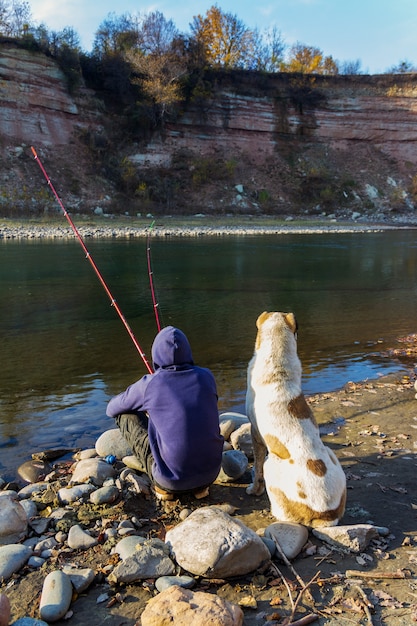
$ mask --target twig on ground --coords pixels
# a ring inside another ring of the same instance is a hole
[[[400,570],[395,571],[397,572],[374,572],[366,571],[350,570],[346,570],[346,578],[350,578],[355,577],[369,579],[379,579],[377,578],[386,579],[404,579],[408,578],[407,573]]]
[[[369,606],[373,606],[372,605],[369,600],[362,588],[358,585],[354,585],[353,584],[352,589],[354,589],[358,592],[361,597],[363,601],[363,607],[367,618],[370,625],[372,626],[373,624],[372,617],[369,608]]]
[[[282,548],[275,537],[274,541],[282,559],[287,567],[289,568],[302,588],[306,590],[306,594],[311,602],[314,604],[314,599],[310,591],[308,590],[306,585],[303,580],[298,574],[285,554],[282,549]],[[317,577],[316,575],[313,580]],[[317,575],[320,573],[318,571]]]

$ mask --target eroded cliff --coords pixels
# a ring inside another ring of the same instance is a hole
[[[225,211],[253,213],[274,212],[289,214],[305,210],[320,212],[381,212],[414,210],[417,164],[417,77],[413,75],[310,77],[280,74],[270,76],[236,72],[205,75],[205,97],[190,99],[176,117],[144,141],[130,137],[124,142],[121,117],[109,112],[93,92],[81,87],[73,97],[68,93],[65,78],[52,58],[8,44],[0,45],[0,137],[2,145],[1,200],[3,206],[38,207],[49,203],[31,158],[30,145],[35,145],[54,177],[59,178],[64,196],[71,209],[87,212],[103,206],[103,211],[117,211],[121,205],[130,212],[149,211],[172,212]],[[100,137],[104,150],[96,149]],[[107,167],[111,156],[113,170]]]

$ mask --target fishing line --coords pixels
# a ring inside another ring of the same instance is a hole
[[[74,233],[84,252],[87,258],[94,270],[101,284],[110,300],[112,306],[114,307],[141,357],[149,373],[152,375],[153,371],[142,349],[116,301],[111,292],[98,268],[86,246],[79,232],[70,216],[65,208],[48,175],[34,147],[32,145],[31,150],[35,160],[38,164],[44,176],[56,199]]]
[[[151,224],[149,228],[147,239],[147,256],[148,274],[152,299],[155,318],[158,332],[160,332],[161,328],[160,320],[159,315],[159,304],[156,299],[154,284],[153,276],[153,272],[151,258],[151,248],[150,244],[151,238],[151,232],[155,222],[155,219]]]

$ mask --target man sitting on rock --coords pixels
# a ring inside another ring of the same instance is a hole
[[[194,365],[190,343],[182,331],[172,326],[167,326],[158,333],[152,345],[152,357],[155,373],[146,375],[109,401],[106,414],[114,418],[121,432],[153,483],[156,496],[164,500],[172,500],[177,492],[192,492],[197,499],[209,494],[209,486],[216,478],[220,470],[223,450],[223,438],[220,433],[217,403],[218,398],[215,380],[210,370]]]

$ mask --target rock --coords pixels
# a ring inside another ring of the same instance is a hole
[[[129,489],[135,493],[141,493],[148,496],[151,492],[151,482],[147,475],[143,475],[139,476],[134,473],[130,472],[125,475],[125,481]]]
[[[40,460],[29,460],[18,467],[17,471],[18,475],[25,481],[29,483],[37,483],[48,474],[51,472],[52,468],[48,462]]]
[[[94,491],[90,494],[90,501],[94,504],[98,505],[103,504],[115,502],[118,498],[120,494],[119,489],[113,485],[104,486]]]
[[[301,551],[308,539],[308,531],[306,527],[300,524],[289,522],[277,522],[268,526],[265,530],[265,537],[272,540],[278,548],[277,549],[277,555],[280,556],[279,546],[280,546],[285,556],[290,560],[294,559]]]
[[[225,438],[225,439],[229,439],[232,432],[237,429],[244,424],[248,424],[249,422],[248,417],[242,413],[234,412],[225,412],[219,415],[219,423],[221,432]],[[226,431],[223,433],[222,431]]]
[[[162,592],[172,586],[176,585],[180,587],[187,588],[192,588],[195,584],[195,579],[189,576],[164,576],[159,578],[155,582],[155,586],[158,591]]]
[[[29,520],[37,516],[38,514],[38,510],[36,504],[36,503],[29,499],[25,499],[20,502],[21,507],[23,508],[26,514],[27,520]]]
[[[32,554],[32,551],[30,547],[19,544],[11,544],[0,547],[0,581],[6,581],[12,574],[16,572],[25,564]]]
[[[243,476],[248,466],[248,458],[241,450],[232,450],[223,452],[221,469],[216,480],[222,483],[234,482]]]
[[[48,622],[54,622],[64,617],[70,607],[73,591],[71,581],[69,577],[60,570],[54,570],[47,575],[44,581],[40,601],[39,611],[41,618]]]
[[[73,484],[90,482],[97,486],[101,487],[106,479],[115,476],[116,472],[113,467],[101,459],[97,458],[93,458],[80,461],[76,463],[73,474],[70,481]]]
[[[226,442],[228,441],[232,433],[239,426],[237,426],[235,421],[231,419],[224,419],[219,422],[220,432]]]
[[[91,494],[95,489],[94,485],[90,484],[83,484],[79,485],[76,485],[72,487],[64,487],[58,490],[58,497],[59,501],[63,504],[69,504],[85,498]]]
[[[242,451],[249,459],[253,459],[253,447],[251,433],[251,427],[250,423],[246,423],[241,425],[238,429],[233,432],[230,437],[230,441],[234,449]]]
[[[27,534],[28,522],[27,516],[25,510],[17,499],[17,495],[13,496],[6,495],[0,497],[0,545],[15,544],[24,538]]]
[[[55,538],[56,537],[48,537],[41,540],[35,545],[33,549],[34,553],[40,553],[46,550],[52,549],[56,547],[58,543]]]
[[[35,619],[32,617],[22,617],[14,622],[13,621],[13,626],[48,626],[48,624],[42,620],[40,619]]]
[[[123,457],[122,456],[122,461],[127,467],[138,471],[144,473],[146,473],[146,469],[142,465],[137,457],[133,455],[128,455]]]
[[[122,561],[113,571],[108,578],[109,582],[116,583],[128,583],[149,578],[158,578],[162,576],[169,576],[175,573],[175,565],[169,555],[169,549],[163,542],[158,539],[150,539],[140,544],[133,554]]]
[[[78,595],[84,591],[91,585],[95,578],[95,573],[93,569],[89,568],[84,568],[80,569],[66,565],[64,566],[62,571],[69,577],[73,586]]]
[[[243,626],[243,612],[241,608],[213,594],[201,592],[196,592],[176,586],[172,586],[150,600],[147,604],[141,616],[141,626],[189,626],[205,626],[209,624],[213,626]]]
[[[120,540],[113,549],[111,553],[115,553],[119,554],[120,558],[124,560],[133,555],[140,546],[142,544],[146,541],[146,537],[136,536],[128,536]]]
[[[373,525],[367,524],[350,525],[329,527],[323,527],[312,530],[313,534],[318,538],[325,542],[340,548],[349,550],[351,552],[358,553],[364,551],[372,539],[378,536],[377,530]]]
[[[188,518],[166,533],[166,542],[171,546],[173,554],[178,564],[184,569],[192,574],[217,578],[224,578],[246,574],[255,570],[263,563],[269,560],[270,554],[268,549],[259,536],[240,521],[233,518],[216,507],[204,507],[194,511]]]
[[[98,456],[95,448],[91,448],[89,449],[81,450],[74,455],[74,459],[80,461],[78,460],[83,460],[96,457]]]
[[[47,518],[39,517],[37,517],[30,520],[29,523],[30,528],[31,528],[39,535],[41,535],[47,532],[48,528],[51,523],[51,519]],[[22,501],[22,505],[25,502],[27,501]]]
[[[48,482],[38,482],[40,483],[30,484],[23,488],[18,492],[19,499],[24,499],[31,498],[34,494],[45,491],[51,486]]]
[[[39,569],[45,562],[47,560],[39,556],[31,556],[27,562],[28,566],[34,569]]]
[[[0,626],[8,626],[10,619],[11,611],[10,602],[8,597],[5,593],[0,593]]]
[[[97,540],[86,532],[79,524],[73,526],[69,529],[68,538],[68,546],[73,549],[81,549],[85,550],[97,544]]]
[[[106,431],[97,439],[95,447],[96,451],[99,456],[104,458],[108,455],[114,455],[117,459],[121,459],[127,456],[131,456],[133,454],[132,450],[122,435],[119,429],[111,429]]]

